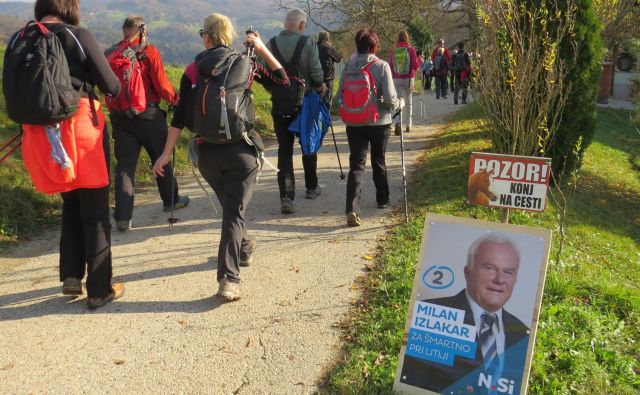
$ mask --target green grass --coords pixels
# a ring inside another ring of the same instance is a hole
[[[640,136],[630,120],[630,111],[599,109],[595,140],[588,149],[568,211],[565,245],[559,262],[550,260],[529,386],[529,394],[635,394],[640,392],[640,269],[640,174],[633,164],[640,148]],[[363,280],[364,296],[345,324],[345,333],[349,340],[342,358],[327,376],[322,392],[371,394],[391,392],[421,238],[425,212],[430,212],[499,221],[501,212],[483,207],[474,207],[466,204],[466,185],[468,157],[471,151],[489,150],[491,146],[477,127],[478,108],[472,105],[455,115],[441,135],[431,143],[409,189],[415,219],[390,232],[380,248],[371,274]],[[557,230],[558,206],[550,202],[547,212],[536,214],[512,211],[511,223]],[[555,231],[551,257],[556,255],[559,239]]]
[[[49,225],[57,223],[60,214],[61,200],[58,195],[43,195],[35,192],[28,173],[25,168],[19,150],[0,165],[0,234],[0,251],[12,245],[21,240],[27,239],[39,233]],[[258,84],[254,84],[254,94],[256,110],[256,129],[262,136],[273,136],[273,127],[270,111],[271,105],[268,93]],[[155,181],[151,172],[152,165],[148,156],[143,149],[136,173],[136,183],[138,188],[155,188]],[[176,162],[175,166],[178,174],[190,174],[186,148],[190,137],[189,131],[183,131],[176,150]],[[4,96],[0,94],[0,143],[5,141],[19,132],[18,126],[7,117],[5,106]],[[177,91],[184,68],[183,66],[166,66],[165,69],[169,79]],[[113,142],[111,140],[111,161],[112,181],[116,163],[114,155]],[[1,73],[5,49],[3,46],[0,50],[0,71]],[[107,117],[109,134],[113,130]],[[170,113],[168,118],[169,122],[172,116]],[[107,114],[106,108],[102,109]]]

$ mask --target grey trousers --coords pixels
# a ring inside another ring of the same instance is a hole
[[[240,270],[239,263],[241,251],[248,254],[249,242],[246,234],[245,221],[245,211],[251,199],[258,169],[254,149],[242,141],[229,144],[221,144],[203,143],[198,145],[199,158],[198,166],[203,177],[213,189],[222,207],[222,226],[217,261],[218,259],[217,278],[218,282],[225,279],[231,282],[240,282]]]
[[[395,86],[398,98],[403,98],[405,105],[402,111],[402,120],[403,124],[400,127],[404,129],[404,125],[412,126],[412,88],[414,84],[414,78],[404,78],[402,79],[394,79],[394,86]],[[396,124],[400,123],[399,116],[394,118],[393,122]]]

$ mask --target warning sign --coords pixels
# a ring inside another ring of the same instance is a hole
[[[544,211],[546,207],[546,198],[551,171],[551,158],[545,158],[515,156],[475,152],[471,154],[469,171],[470,175],[468,182],[468,200],[470,204],[494,207],[510,208],[531,211]]]

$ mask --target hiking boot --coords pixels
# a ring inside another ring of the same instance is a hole
[[[116,221],[116,229],[123,232],[129,230],[132,226],[132,221],[130,220],[126,221]]]
[[[410,133],[411,129],[410,126],[407,126],[406,129],[406,133]]]
[[[188,196],[180,196],[174,204],[173,210],[174,209],[175,210],[183,208],[188,206],[190,199]],[[172,209],[171,204],[164,206],[164,211],[169,213]]]
[[[401,134],[401,125],[399,124],[395,124],[395,129],[394,133],[397,137],[398,136]]]
[[[359,215],[358,215],[354,212],[351,212],[347,213],[347,225],[353,227],[362,225],[361,224],[361,219]]]
[[[308,189],[306,192],[306,198],[309,199],[314,199],[320,195],[321,194],[321,190],[319,186],[316,186],[316,187],[312,189]]]
[[[377,209],[384,209],[390,206],[390,202],[387,202],[383,203],[379,203],[377,207],[379,208]]]
[[[240,284],[224,279],[220,281],[219,289],[216,295],[229,301],[234,301],[239,300],[241,295],[240,292]]]
[[[285,197],[281,199],[281,213],[286,214],[293,214],[295,211],[295,207],[294,207],[292,199],[288,197]]]
[[[62,290],[62,294],[70,296],[77,296],[82,295],[82,287],[81,280],[76,278],[67,278],[63,280]]]
[[[112,290],[110,294],[103,298],[87,298],[87,305],[89,309],[94,309],[102,307],[115,300],[121,297],[124,293],[124,283],[115,283],[111,285]]]
[[[256,240],[252,239],[247,240],[249,243],[248,252],[240,251],[239,266],[244,267],[249,267],[253,262],[253,254],[256,250],[257,244]]]

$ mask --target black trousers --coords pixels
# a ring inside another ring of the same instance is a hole
[[[112,267],[111,244],[111,228],[109,216],[109,186],[92,189],[83,188],[60,194],[63,200],[62,211],[62,222],[60,242],[60,258],[59,263],[60,281],[70,278],[82,279],[87,274],[86,285],[88,297],[99,298],[107,296],[111,291]],[[109,169],[109,149],[108,136],[105,127],[103,143],[107,162],[106,165]]]
[[[162,153],[167,139],[168,131],[165,116],[162,110],[158,108],[147,109],[149,119],[112,117],[113,132],[115,156],[117,161],[115,179],[115,212],[114,216],[117,221],[126,221],[131,220],[134,206],[135,184],[135,172],[141,149],[144,148],[153,164]],[[174,203],[178,198],[178,186],[175,180],[172,167],[170,163],[165,168],[165,176],[156,178],[157,187],[164,206],[170,206],[172,197],[172,182],[174,187],[173,192]]]
[[[423,89],[427,91],[431,91],[432,89],[432,81],[433,77],[431,73],[429,72],[423,72],[425,71],[422,72],[423,78]]]
[[[198,145],[199,158],[198,165],[201,173],[207,182],[213,189],[222,207],[222,225],[220,241],[218,251],[218,261],[217,278],[218,282],[224,279],[233,282],[240,282],[240,269],[239,265],[240,251],[248,253],[249,242],[246,235],[245,220],[245,211],[251,199],[258,167],[254,149],[242,141],[229,144],[219,144],[203,143]]]
[[[273,114],[274,126],[278,143],[278,182],[280,194],[280,198],[288,197],[293,200],[295,197],[295,179],[293,165],[293,147],[296,140],[296,135],[287,130],[293,119],[292,117],[281,117]],[[302,155],[302,159],[305,178],[305,186],[307,190],[316,188],[318,186],[317,167],[317,154]]]
[[[371,144],[371,163],[373,174],[373,179],[376,190],[376,200],[378,204],[384,204],[389,202],[389,189],[385,159],[387,144],[389,139],[391,127],[390,125],[381,125],[377,126],[367,126],[359,127],[347,126],[346,129],[350,153],[350,168],[347,183],[346,213],[354,212],[360,216],[360,200],[368,145]]]
[[[461,90],[462,92],[462,101],[465,102],[467,101],[468,92],[467,91],[469,79],[468,76],[463,82],[461,79],[461,73],[462,72],[458,71],[454,73],[455,79],[454,102],[457,103]]]

